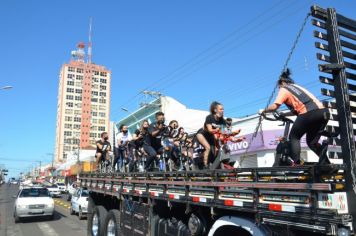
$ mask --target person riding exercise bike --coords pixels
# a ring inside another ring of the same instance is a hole
[[[222,104],[218,102],[215,101],[211,103],[210,108],[210,115],[207,116],[203,128],[199,130],[196,136],[198,142],[204,147],[203,162],[204,168],[208,168],[209,161],[209,157],[210,153],[214,153],[217,151],[215,150],[211,150],[212,146],[214,148],[215,144],[215,140],[214,133],[221,129],[222,128],[226,125],[226,122],[224,118],[224,108]]]
[[[101,132],[101,139],[96,142],[96,155],[95,153],[97,169],[98,170],[100,169],[99,165],[104,162],[110,162],[110,157],[109,153],[111,150],[111,145],[109,141],[107,140],[109,139],[108,134],[107,132],[103,132],[102,134]]]
[[[312,94],[304,88],[294,83],[294,80],[290,78],[291,73],[289,69],[286,69],[280,76],[278,81],[279,91],[276,99],[273,104],[264,110],[260,110],[260,114],[276,111],[283,103],[292,111],[283,115],[285,116],[296,115],[297,117],[291,130],[289,135],[290,143],[290,155],[293,161],[290,165],[300,164],[300,159],[301,147],[300,140],[305,133],[307,144],[311,150],[319,156],[321,155],[322,149],[321,145],[319,144],[319,140],[329,120],[330,115],[328,109],[324,107],[322,103]]]

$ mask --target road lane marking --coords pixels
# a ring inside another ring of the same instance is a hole
[[[59,236],[53,228],[47,223],[42,222],[37,224],[41,231],[42,231],[44,235],[49,236]]]

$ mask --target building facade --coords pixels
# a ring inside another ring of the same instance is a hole
[[[111,72],[104,66],[85,62],[84,44],[79,42],[77,50],[72,52],[72,58],[70,62],[63,65],[60,71],[59,80],[56,133],[55,148],[55,162],[62,162],[66,160],[67,152],[92,146],[95,146],[95,141],[100,138],[101,132],[109,130],[110,96]]]
[[[159,111],[163,112],[165,114],[166,126],[172,120],[178,120],[179,126],[184,127],[186,133],[193,133],[202,128],[206,117],[210,113],[207,111],[197,110],[188,108],[183,104],[171,97],[167,96],[161,96],[148,104],[143,106],[137,110],[127,116],[115,124],[119,128],[123,124],[127,125],[129,129],[129,133],[133,134],[135,130],[139,128],[143,120],[148,120],[150,124],[155,121],[155,113]]]

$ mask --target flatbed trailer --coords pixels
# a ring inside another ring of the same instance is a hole
[[[319,70],[324,74],[318,79],[329,87],[321,90],[322,94],[332,98],[331,102],[326,100],[323,104],[332,111],[331,119],[339,125],[327,127],[329,131],[339,133],[338,137],[329,138],[329,143],[340,147],[341,152],[329,153],[331,158],[342,158],[343,165],[260,168],[243,168],[230,170],[166,172],[128,173],[108,174],[98,173],[80,174],[80,186],[90,189],[88,212],[88,235],[149,235],[153,236],[174,235],[207,235],[211,236],[224,235],[307,235],[311,234],[336,235],[349,235],[354,234],[356,213],[356,165],[355,130],[356,118],[351,114],[356,112],[355,101],[356,86],[349,80],[356,80],[355,69],[356,51],[356,21],[338,14],[333,8],[323,9],[315,5],[311,8],[312,24],[319,29],[314,31],[314,35],[320,42],[315,42],[315,47],[320,51],[316,57],[325,64],[319,65]]]
[[[285,235],[286,229],[290,229],[334,235],[341,229],[348,230],[352,229],[352,216],[348,214],[343,167],[339,165],[339,172],[332,174],[325,174],[318,177],[325,167],[305,166],[292,169],[288,167],[262,168],[247,168],[231,170],[199,171],[106,174],[89,174],[81,176],[81,186],[90,189],[90,208],[99,205],[107,209],[117,209],[120,213],[120,229],[123,235],[152,235],[220,235],[226,232],[253,232],[253,235],[271,235],[273,231]],[[170,234],[170,230],[178,234]]]

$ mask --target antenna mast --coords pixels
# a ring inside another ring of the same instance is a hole
[[[92,63],[92,42],[91,38],[92,26],[92,17],[90,17],[89,28],[89,35],[88,50],[88,59],[87,63],[90,64]]]

